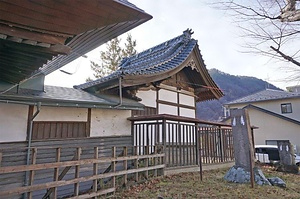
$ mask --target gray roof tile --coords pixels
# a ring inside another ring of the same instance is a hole
[[[93,86],[99,84],[106,82],[110,80],[118,78],[122,75],[122,76],[143,75],[148,75],[159,74],[177,67],[185,60],[197,44],[196,40],[191,38],[192,31],[188,29],[181,35],[144,51],[133,56],[124,58],[121,63],[118,70],[111,74],[105,77],[89,82],[77,86],[73,86],[76,88],[85,89]]]
[[[267,90],[260,91],[251,95],[246,96],[242,98],[226,103],[229,105],[234,104],[239,104],[246,103],[263,101],[274,100],[284,99],[291,98],[300,98],[300,93],[295,93],[277,90],[269,89],[265,89]]]
[[[45,85],[44,91],[39,91],[28,89],[20,89],[18,93],[14,92],[8,92],[0,96],[0,99],[5,100],[17,100],[35,102],[39,101],[49,103],[65,103],[74,104],[74,106],[79,106],[75,104],[80,104],[102,106],[113,107],[118,105],[119,101],[118,96],[111,96],[103,94],[99,95],[94,95],[82,90],[78,89],[63,87],[51,86]],[[135,101],[124,98],[123,101],[123,105],[119,108],[130,107],[143,107],[143,105]]]

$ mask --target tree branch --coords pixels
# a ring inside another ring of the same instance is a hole
[[[272,46],[270,46],[270,48],[279,54],[280,54],[280,56],[284,58],[286,60],[293,63],[294,64],[300,67],[300,62],[297,61],[291,57],[285,54],[278,49],[277,49]]]
[[[281,21],[286,22],[291,22],[300,21],[300,10],[296,9],[296,1],[300,1],[298,0],[286,0],[287,3],[285,7],[282,9],[280,17]]]

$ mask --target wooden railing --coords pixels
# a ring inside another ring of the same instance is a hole
[[[199,127],[199,140],[201,151],[202,163],[205,164],[213,164],[225,162],[232,161],[234,160],[232,131],[231,128],[211,127],[205,127],[201,126],[203,127]]]
[[[222,123],[210,122],[191,118],[168,115],[161,115],[141,116],[128,118],[132,123],[132,133],[134,146],[138,146],[138,150],[139,154],[143,154],[143,146],[147,145],[150,152],[155,145],[163,145],[165,150],[165,163],[167,167],[188,166],[199,165],[201,159],[201,163],[208,164],[227,162],[234,160],[232,136],[231,126]]]
[[[90,155],[83,154],[83,147],[76,147],[74,156],[72,160],[62,160],[61,151],[66,149],[62,147],[57,148],[37,147],[31,148],[31,160],[29,165],[23,165],[0,167],[0,178],[5,178],[5,176],[12,174],[21,174],[14,177],[22,177],[27,176],[26,183],[22,186],[12,187],[8,189],[0,189],[0,198],[5,198],[13,196],[20,197],[22,193],[28,198],[56,198],[60,197],[77,198],[97,198],[97,196],[114,192],[119,184],[126,186],[129,180],[139,181],[152,176],[163,175],[164,166],[164,155],[161,150],[158,150],[161,146],[154,147],[154,151],[150,154],[146,145],[144,155],[138,155],[138,151],[137,147],[132,147],[112,148],[110,157],[103,157],[99,152],[99,147],[95,146],[93,151]],[[44,163],[39,163],[39,151],[46,150],[52,150],[55,149],[55,159]],[[0,157],[4,155],[9,149],[1,149],[0,153]],[[48,178],[43,178],[43,181],[39,180],[44,173],[47,173]],[[61,187],[68,187],[66,193]],[[50,179],[48,173],[53,173]],[[28,171],[30,175],[23,175]],[[67,173],[69,177],[65,177]]]

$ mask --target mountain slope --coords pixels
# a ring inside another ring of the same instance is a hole
[[[197,103],[197,118],[205,120],[215,121],[219,120],[219,118],[223,116],[222,106],[223,104],[231,101],[254,93],[263,90],[267,88],[280,90],[282,90],[267,82],[260,79],[254,77],[240,76],[236,76],[225,73],[220,71],[216,69],[209,69],[209,73],[213,79],[222,91],[226,95],[219,100],[217,100],[202,102]]]

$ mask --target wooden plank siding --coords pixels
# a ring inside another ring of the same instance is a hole
[[[81,138],[88,137],[87,132],[87,122],[67,121],[34,121],[33,124],[32,140],[56,139],[77,138]]]
[[[61,140],[41,141],[33,141],[32,147],[38,147],[37,157],[35,163],[38,164],[46,164],[52,162],[57,162],[57,148],[62,146],[59,161],[61,162],[68,161],[72,161],[76,155],[76,147],[82,147],[80,159],[94,158],[94,147],[98,147],[98,157],[102,157],[111,156],[111,147],[118,147],[116,154],[118,155],[122,152],[123,146],[132,146],[132,140],[131,136],[116,136],[114,137],[101,137],[93,138],[71,139]],[[19,142],[17,143],[7,143],[0,144],[0,153],[3,153],[2,158],[1,167],[6,167],[22,165],[26,165],[26,142]],[[0,174],[0,191],[2,191],[20,187],[24,184],[24,179],[25,175],[24,172],[18,172],[16,173]],[[54,177],[54,169],[50,169],[46,170],[37,170],[35,173],[33,185],[50,182],[52,182]],[[58,195],[63,196],[73,195],[74,184],[58,187],[56,191]],[[93,175],[93,164],[80,166],[79,177],[89,176]],[[74,179],[76,169],[73,166],[64,177],[63,180]],[[80,183],[80,189],[82,190],[91,188],[94,182],[90,181]],[[39,190],[32,193],[33,198],[42,198],[46,192],[46,190]],[[97,173],[102,173],[109,165],[109,163],[99,163]],[[132,155],[132,150],[128,150],[127,153]],[[117,169],[124,166],[122,165],[117,165]],[[59,168],[59,173],[61,173],[63,169]],[[129,160],[127,164],[132,164]]]
[[[144,110],[132,110],[132,116],[144,116],[153,115],[157,114],[157,109],[152,107],[145,107]]]

